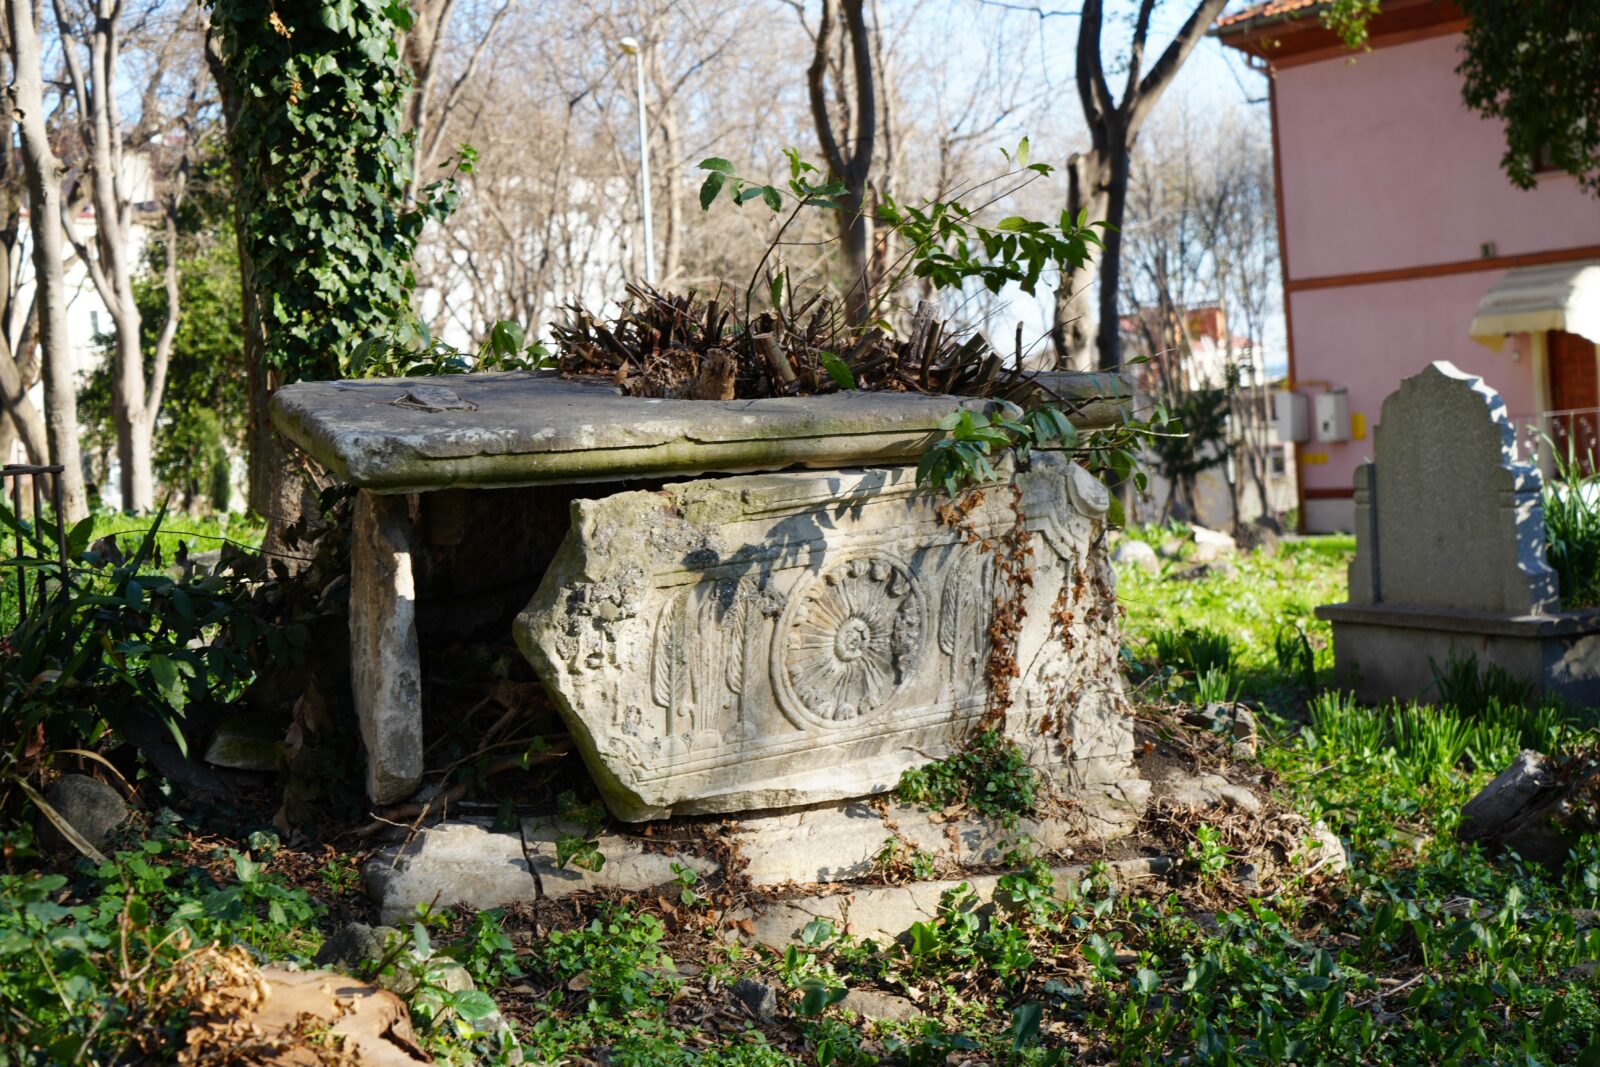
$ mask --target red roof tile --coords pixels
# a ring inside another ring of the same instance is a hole
[[[1216,25],[1219,30],[1226,30],[1232,27],[1265,19],[1291,16],[1298,12],[1317,6],[1323,0],[1266,0],[1266,2],[1254,4],[1231,15],[1227,15],[1218,19]]]

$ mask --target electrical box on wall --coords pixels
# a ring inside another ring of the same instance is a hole
[[[1279,443],[1304,442],[1310,440],[1307,398],[1303,394],[1287,391],[1273,392],[1273,413],[1276,437]]]
[[[1315,397],[1315,439],[1323,444],[1350,441],[1351,425],[1347,390],[1341,389],[1319,394]]]

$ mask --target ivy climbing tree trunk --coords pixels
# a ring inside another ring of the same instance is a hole
[[[339,378],[345,359],[360,341],[411,321],[412,262],[417,238],[431,207],[424,194],[418,207],[407,207],[416,140],[404,131],[410,78],[399,41],[415,20],[406,6],[365,0],[326,4],[304,0],[210,0],[210,60],[221,92],[233,176],[251,403],[251,503],[268,521],[266,552],[292,564],[284,533],[313,503],[295,453],[271,432],[268,407],[273,391],[289,381]],[[440,10],[432,32],[437,33],[448,10]]]
[[[87,515],[87,499],[82,470],[73,365],[67,342],[63,236],[60,221],[62,167],[50,144],[44,109],[40,41],[31,3],[8,1],[5,5],[13,77],[5,95],[19,127],[30,207],[29,220],[33,249],[42,369],[45,387],[47,435],[51,460],[64,468],[61,478],[62,507],[67,520],[76,521]]]

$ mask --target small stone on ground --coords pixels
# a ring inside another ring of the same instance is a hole
[[[129,819],[129,809],[119,792],[109,785],[84,775],[69,774],[61,776],[45,795],[45,800],[83,838],[97,850],[105,850],[114,833]],[[74,847],[49,819],[41,817],[39,829],[41,841],[47,849],[57,852],[72,851]]]

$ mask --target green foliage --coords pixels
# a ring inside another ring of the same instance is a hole
[[[672,961],[660,944],[666,931],[654,916],[635,914],[621,907],[605,906],[598,917],[585,926],[569,931],[552,931],[541,954],[542,965],[569,995],[573,1004],[589,1014],[614,1012],[625,1013],[645,1009],[653,1000],[670,992],[675,983],[668,975],[673,970]]]
[[[436,947],[428,927],[447,924],[449,916],[420,905],[409,935],[391,935],[382,959],[375,962],[374,973],[387,987],[402,992],[423,1047],[444,1063],[490,1062],[501,1064],[521,1063],[521,1049],[510,1027],[499,1017],[495,999],[477,987],[477,983],[491,983],[522,975],[515,963],[513,946],[499,928],[503,914],[495,910],[477,913],[465,939],[453,945]],[[465,967],[474,982],[467,988],[457,981],[458,966]]]
[[[1314,606],[1344,599],[1347,564],[1354,547],[1351,537],[1340,535],[1286,541],[1275,555],[1248,553],[1233,558],[1234,570],[1179,582],[1135,567],[1118,566],[1118,600],[1127,608],[1123,636],[1131,659],[1130,672],[1137,678],[1153,673],[1152,664],[1186,663],[1181,637],[1185,628],[1224,636],[1229,646],[1229,668],[1242,699],[1254,705],[1295,706],[1310,692],[1305,680],[1279,666],[1276,637],[1288,626],[1302,632],[1310,652],[1311,681],[1323,676],[1333,667],[1330,625],[1314,616]],[[1166,527],[1127,530],[1125,535],[1158,545],[1172,535]],[[1175,668],[1163,666],[1159,674],[1168,675]]]
[[[1600,5],[1581,2],[1514,3],[1504,0],[1461,0],[1460,7],[1468,18],[1458,71],[1463,77],[1462,96],[1468,106],[1503,125],[1507,145],[1501,164],[1515,186],[1533,188],[1544,165],[1574,176],[1591,193],[1600,194],[1600,95],[1593,90],[1600,81]]]
[[[249,407],[244,354],[240,330],[242,315],[237,244],[223,197],[229,187],[222,162],[209,154],[202,156],[194,184],[203,192],[188,202],[179,222],[177,265],[180,313],[172,343],[153,456],[154,475],[184,510],[226,511],[231,504],[232,458],[243,452]],[[104,359],[79,393],[79,417],[89,428],[88,441],[103,449],[115,441],[112,408],[114,335],[106,332],[95,337]],[[164,242],[152,241],[145,250],[143,269],[134,281],[134,296],[141,318],[141,347],[152,353],[167,316]]]
[[[1148,650],[1160,665],[1200,677],[1216,671],[1227,673],[1232,666],[1234,653],[1231,639],[1224,633],[1209,628],[1187,627],[1179,631],[1164,630],[1152,634],[1147,645]]]
[[[1285,677],[1290,679],[1302,689],[1308,691],[1315,689],[1316,669],[1316,655],[1306,630],[1299,624],[1283,625],[1275,632],[1273,640],[1274,656],[1278,670]]]
[[[410,76],[399,50],[399,36],[414,20],[408,8],[391,0],[341,0],[331,3],[285,0],[209,0],[212,32],[218,45],[225,108],[230,111],[230,147],[236,186],[236,225],[253,273],[260,322],[246,324],[265,338],[265,359],[281,381],[339,376],[338,357],[357,342],[411,319],[412,261],[416,243],[426,219],[450,211],[456,194],[448,184],[432,183],[414,208],[405,204],[413,147],[401,121]],[[470,170],[472,155],[464,152],[457,166]]]
[[[1031,295],[1047,269],[1070,270],[1084,265],[1102,241],[1094,229],[1104,224],[1064,212],[1052,223],[1010,215],[989,226],[979,221],[978,213],[955,199],[933,200],[921,205],[902,204],[880,193],[874,221],[880,229],[894,232],[905,246],[901,269],[941,290],[976,281],[993,293],[1012,283]],[[792,149],[785,149],[790,176],[784,189],[740,177],[729,160],[713,157],[700,162],[699,169],[708,172],[699,193],[702,210],[708,209],[725,189],[738,207],[758,199],[775,213],[783,211],[787,200],[792,206],[791,216],[808,207],[832,211],[844,210],[840,199],[847,191],[842,182],[818,182],[822,172]],[[1024,138],[1014,153],[1004,153],[1013,171],[982,184],[979,189],[1016,178],[1024,185],[1054,172],[1048,164],[1029,162],[1029,140]]]
[[[1195,676],[1195,701],[1202,705],[1215,703],[1230,704],[1237,700],[1239,693],[1239,686],[1230,671],[1224,667],[1213,667]]]
[[[1467,713],[1475,714],[1485,712],[1493,703],[1507,707],[1534,702],[1534,686],[1530,681],[1517,677],[1498,664],[1491,664],[1480,671],[1476,655],[1453,649],[1442,668],[1430,657],[1429,663],[1434,680],[1433,687],[1439,703]]]
[[[1567,454],[1563,455],[1552,447],[1556,466],[1555,475],[1545,483],[1541,493],[1547,563],[1557,574],[1562,607],[1569,609],[1600,606],[1600,475],[1586,472],[1569,438]]]
[[[557,814],[564,823],[577,824],[582,830],[577,834],[564,830],[559,833],[556,842],[556,865],[562,869],[569,865],[592,872],[598,872],[604,867],[605,859],[596,842],[606,818],[605,810],[601,804],[582,804],[573,791],[565,791],[557,797]]]
[[[430,376],[497,371],[530,371],[553,366],[547,348],[536,341],[529,341],[521,325],[507,319],[495,323],[475,354],[469,354],[441,339],[432,337],[425,325],[416,321],[406,321],[393,328],[366,338],[341,360],[341,376],[348,378],[380,378]]]
[[[186,1006],[162,998],[163,983],[189,951],[212,942],[246,945],[258,960],[285,959],[307,962],[319,945],[313,930],[322,910],[302,891],[287,887],[248,856],[232,850],[225,855],[231,878],[216,882],[185,844],[159,833],[137,850],[121,852],[77,878],[45,873],[0,874],[0,1048],[0,1064],[40,1062],[122,1063],[131,1051],[177,1047],[189,1019]]]
[[[1228,386],[1190,388],[1169,399],[1165,432],[1150,435],[1148,441],[1159,471],[1173,483],[1188,483],[1207,470],[1227,462],[1230,454],[1226,446],[1232,388]]]
[[[1186,859],[1202,882],[1212,882],[1221,875],[1230,861],[1228,847],[1224,842],[1221,834],[1215,827],[1202,823],[1195,828],[1194,839],[1186,855]]]
[[[21,533],[27,548],[16,564],[30,575],[45,574],[52,593],[12,630],[0,651],[0,701],[7,727],[0,734],[0,778],[30,774],[50,751],[97,738],[133,712],[149,711],[166,724],[180,748],[185,744],[181,723],[192,704],[220,705],[238,697],[254,672],[239,645],[213,639],[223,633],[248,636],[249,628],[241,613],[242,591],[231,573],[205,574],[181,581],[154,566],[161,515],[126,556],[88,544],[96,519],[85,519],[66,532],[70,568],[65,583],[55,563],[54,531],[47,520],[24,524],[0,506],[0,526]]]
[[[943,417],[937,426],[949,435],[929,447],[919,459],[916,475],[918,485],[934,487],[953,497],[965,486],[992,483],[1001,478],[994,464],[1003,453],[1013,455],[1019,463],[1025,463],[1032,448],[1051,446],[1072,449],[1078,442],[1077,429],[1055,405],[1043,404],[1025,411],[1016,405],[1001,400],[998,414],[962,410]]]
[[[974,734],[963,750],[949,757],[903,772],[897,788],[897,795],[903,802],[941,808],[962,804],[983,815],[1009,820],[1032,811],[1037,801],[1037,777],[1021,749],[998,729],[985,729]]]

